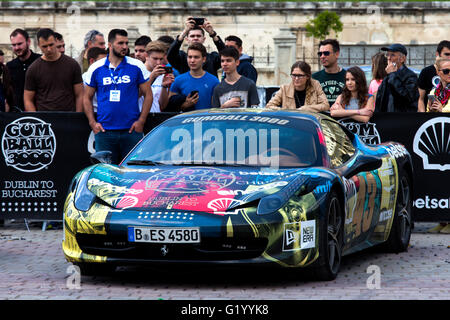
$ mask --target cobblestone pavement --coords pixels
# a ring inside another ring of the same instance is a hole
[[[336,280],[328,282],[318,282],[310,281],[295,270],[278,269],[274,270],[263,269],[249,270],[233,268],[195,269],[181,269],[173,268],[162,270],[145,267],[120,267],[114,275],[97,277],[82,276],[79,282],[70,263],[66,262],[61,250],[62,230],[49,230],[42,232],[40,226],[31,227],[29,232],[23,223],[7,222],[5,226],[0,228],[0,300],[49,299],[90,300],[94,299],[165,300],[262,300],[266,299],[275,300],[339,299],[346,300],[387,299],[441,299],[448,300],[450,296],[450,235],[438,234],[427,234],[425,230],[435,225],[428,223],[416,223],[408,252],[397,254],[388,254],[377,252],[362,252],[344,258],[340,273]],[[381,271],[378,289],[374,273],[377,269]]]

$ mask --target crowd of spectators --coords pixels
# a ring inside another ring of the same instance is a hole
[[[436,63],[423,69],[419,77],[405,64],[408,51],[402,44],[396,43],[386,47],[372,57],[372,78],[367,87],[364,72],[356,66],[346,69],[339,65],[340,46],[337,39],[327,39],[320,42],[317,54],[322,68],[319,72],[312,73],[310,65],[303,61],[297,61],[291,68],[291,83],[281,85],[265,107],[274,108],[297,109],[314,112],[328,111],[334,117],[350,117],[357,121],[367,122],[374,112],[446,112],[449,108],[448,62],[450,53],[450,42],[446,40],[440,42],[436,51]],[[137,66],[137,60],[143,64],[143,76],[151,94],[150,112],[176,111],[180,112],[215,107],[247,107],[262,106],[255,90],[258,74],[252,63],[253,58],[244,53],[242,40],[238,36],[228,35],[223,42],[208,19],[189,17],[185,21],[183,31],[174,38],[166,36],[153,40],[147,34],[140,37],[134,42],[134,53],[129,52],[128,35],[124,29],[123,52],[127,62]],[[13,111],[73,111],[90,113],[84,104],[89,85],[86,81],[88,68],[100,59],[103,63],[114,55],[113,44],[105,41],[104,35],[97,30],[91,30],[85,36],[83,49],[77,58],[73,59],[66,55],[63,35],[45,28],[37,33],[37,44],[43,54],[34,53],[30,48],[31,39],[24,29],[16,29],[10,35],[11,45],[16,58],[6,63],[4,53],[0,51],[0,110],[4,112]],[[93,112],[97,113],[97,92],[107,90],[111,96],[107,98],[124,101],[124,91],[114,88],[117,84],[113,81],[99,87],[92,97]],[[207,52],[203,44],[208,35],[213,41],[218,51]],[[144,98],[142,90],[138,89],[137,110],[142,113]],[[181,51],[181,47],[186,39],[188,52]],[[230,48],[235,48],[238,59],[235,54]],[[121,100],[117,94],[122,94]]]
[[[92,29],[85,36],[83,49],[78,57],[74,59],[65,54],[65,43],[62,35],[48,28],[42,28],[37,33],[37,44],[42,54],[34,53],[30,48],[31,39],[24,29],[16,29],[10,35],[10,42],[15,58],[5,64],[4,53],[0,50],[0,112],[65,111],[84,112],[95,135],[96,149],[113,151],[114,162],[123,157],[141,137],[148,112],[183,111],[211,108],[255,107],[260,105],[256,84],[258,76],[257,70],[252,64],[253,58],[244,53],[242,40],[238,36],[228,35],[224,42],[208,19],[189,17],[185,20],[183,31],[174,38],[166,36],[153,40],[147,35],[139,37],[134,44],[134,52],[130,52],[127,32],[122,29],[114,29],[109,32],[107,42],[101,32]],[[317,53],[322,69],[312,74],[310,64],[303,61],[296,61],[290,69],[291,82],[280,87],[267,104],[267,108],[297,109],[312,112],[329,112],[334,117],[349,117],[360,122],[367,122],[375,112],[450,112],[450,41],[441,41],[437,46],[435,63],[423,69],[418,77],[406,64],[408,51],[404,45],[397,43],[384,47],[372,57],[372,80],[368,85],[364,72],[356,65],[347,69],[339,65],[340,46],[337,39],[327,39],[320,42]],[[208,52],[204,45],[207,35],[214,41],[217,51]],[[186,39],[187,45],[186,53],[180,49]],[[444,224],[438,231],[450,226]]]

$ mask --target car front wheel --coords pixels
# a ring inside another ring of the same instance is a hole
[[[315,269],[315,275],[319,280],[328,281],[335,279],[339,271],[342,259],[343,243],[343,219],[341,211],[340,201],[336,193],[332,192],[329,197],[327,209],[327,216],[321,224],[322,225],[320,235],[320,264]]]

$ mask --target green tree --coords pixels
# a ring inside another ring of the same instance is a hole
[[[329,35],[331,30],[335,31],[337,38],[337,33],[343,31],[343,25],[338,15],[334,12],[330,12],[325,10],[317,15],[317,17],[309,21],[306,25],[307,36],[310,37],[312,36],[321,40],[325,39]]]

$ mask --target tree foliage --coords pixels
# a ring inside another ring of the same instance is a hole
[[[329,35],[332,29],[337,33],[343,31],[343,25],[337,13],[328,11],[324,11],[319,13],[316,17],[308,22],[306,26],[307,36],[310,37],[312,36],[321,40],[325,39]]]

